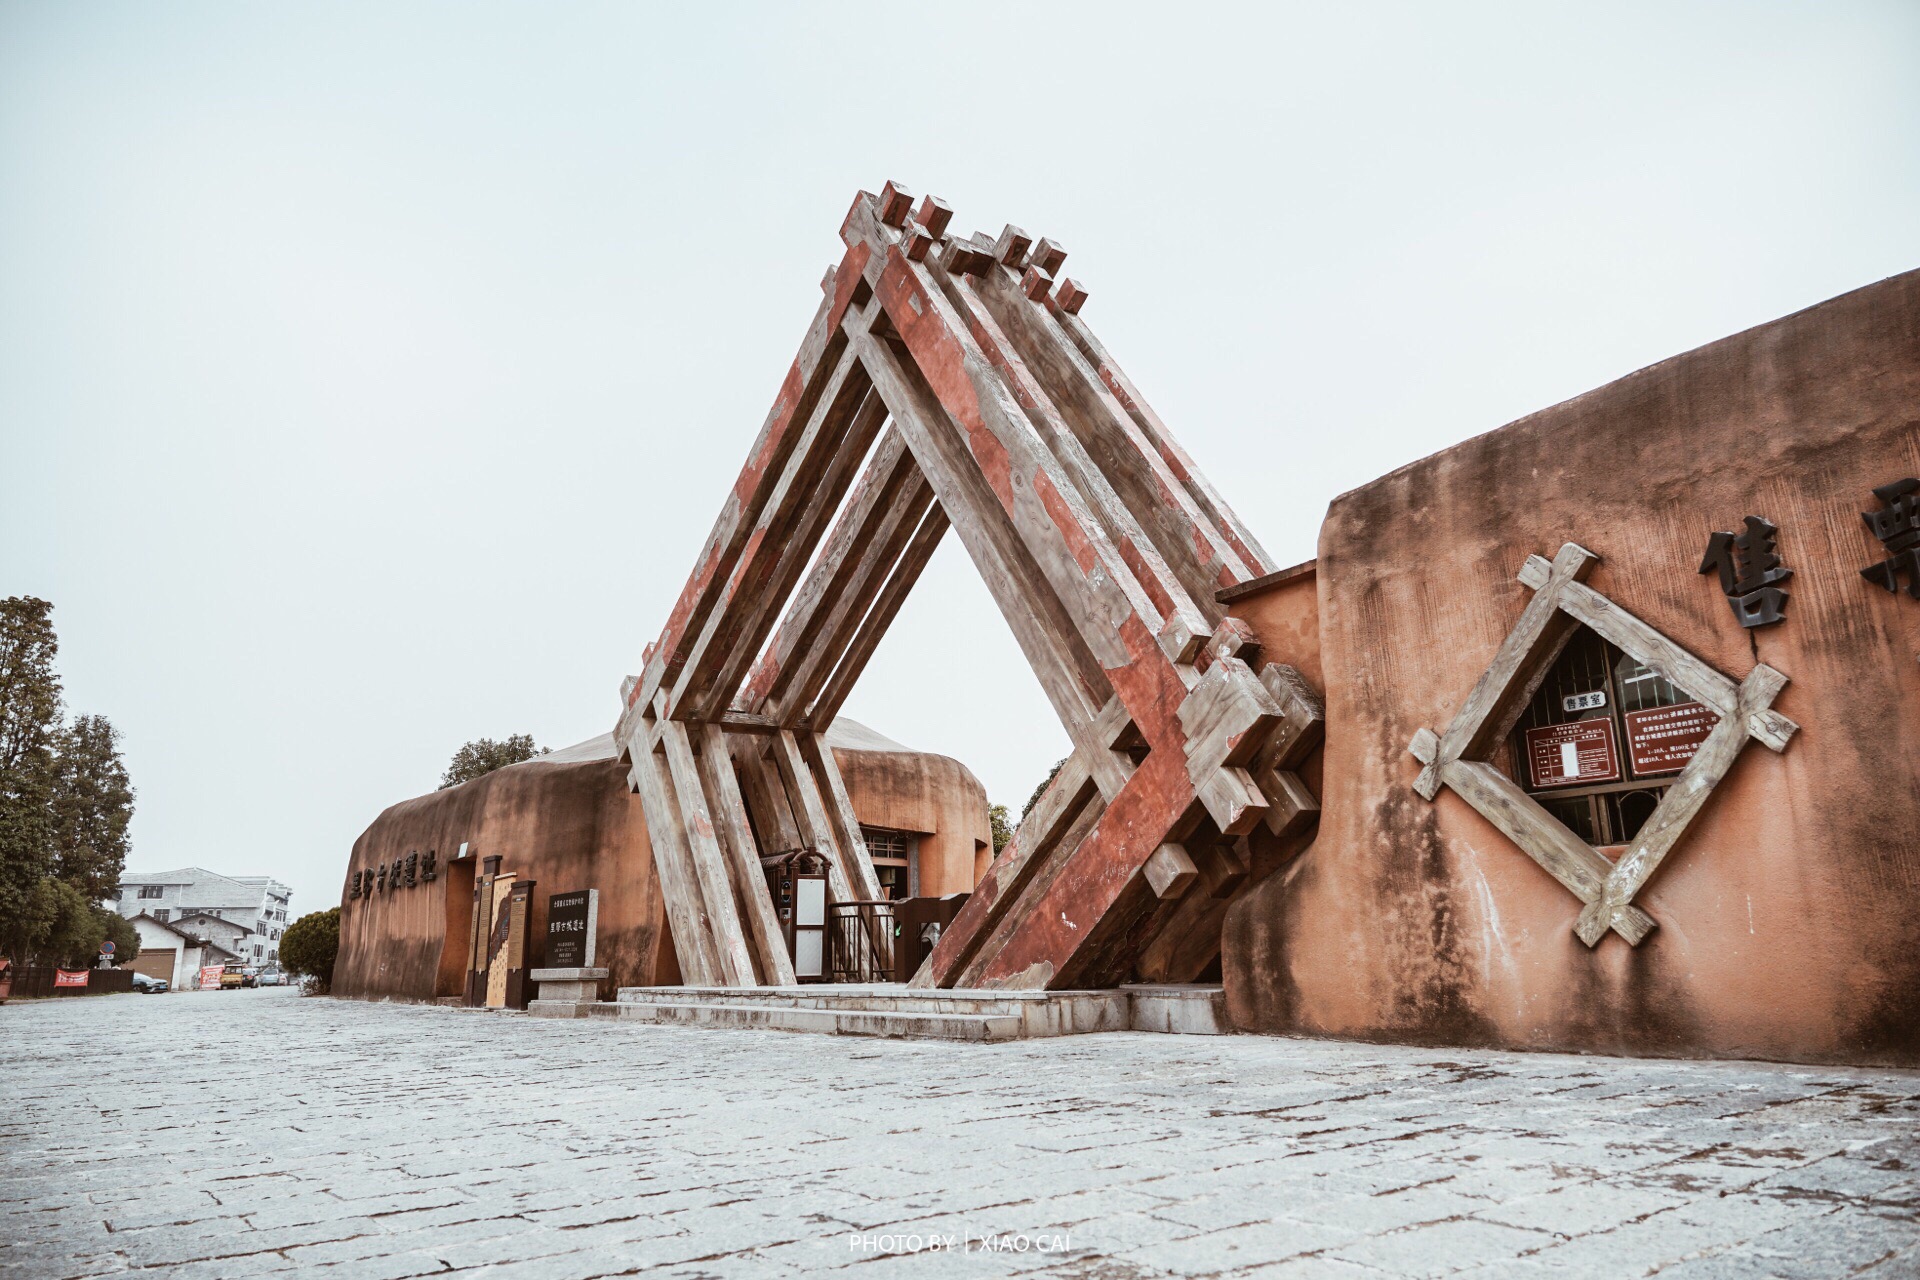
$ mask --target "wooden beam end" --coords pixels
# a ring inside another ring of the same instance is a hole
[[[878,198],[878,214],[882,222],[889,226],[899,228],[904,226],[912,207],[912,197],[910,191],[897,182],[889,180],[883,187]]]
[[[1168,843],[1159,846],[1143,865],[1143,872],[1158,898],[1165,900],[1182,896],[1199,877],[1198,868],[1180,844]]]
[[[1068,278],[1061,282],[1055,295],[1055,301],[1061,311],[1069,315],[1077,315],[1083,307],[1088,295],[1085,289],[1075,280]]]

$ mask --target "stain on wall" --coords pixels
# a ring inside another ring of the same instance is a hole
[[[1307,610],[1281,602],[1241,604],[1274,658],[1317,672],[1328,706],[1319,836],[1307,852],[1265,872],[1228,911],[1222,961],[1231,1015],[1242,1028],[1398,1041],[1621,1053],[1920,1065],[1920,600],[1888,594],[1858,576],[1881,553],[1858,514],[1875,506],[1872,487],[1920,472],[1920,273],[1914,271],[1683,355],[1401,469],[1334,501],[1322,531],[1316,575],[1317,647],[1302,640]],[[1529,554],[1551,555],[1572,540],[1603,557],[1588,584],[1737,681],[1761,660],[1792,678],[1774,706],[1802,727],[1783,755],[1751,743],[1638,900],[1660,925],[1636,950],[1614,935],[1590,950],[1572,934],[1580,903],[1448,789],[1431,805],[1411,790],[1419,767],[1406,748],[1416,729],[1444,730],[1532,595],[1513,577]],[[1749,632],[1737,624],[1714,577],[1696,572],[1711,531],[1737,528],[1748,513],[1775,521],[1792,594],[1784,624]]]

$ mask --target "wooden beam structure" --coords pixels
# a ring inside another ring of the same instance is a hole
[[[1056,987],[1120,982],[1148,948],[1159,967],[1191,965],[1195,949],[1163,936],[1167,928],[1218,928],[1218,908],[1246,874],[1244,838],[1259,825],[1291,838],[1317,818],[1317,805],[1293,771],[1319,738],[1320,704],[1292,667],[1259,663],[1217,595],[1276,569],[1079,317],[1087,291],[1061,275],[1066,251],[1010,225],[996,235],[950,236],[948,206],[892,184],[857,196],[840,229],[846,252],[821,283],[825,296],[696,564],[640,674],[626,681],[616,739],[645,804],[674,944],[689,982],[787,981],[753,873],[762,857],[800,846],[826,853],[835,900],[877,898],[879,884],[825,732],[949,528],[972,559],[1074,744],[1074,753],[914,979],[922,986]]]

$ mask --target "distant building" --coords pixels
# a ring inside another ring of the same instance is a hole
[[[259,965],[278,962],[278,943],[289,922],[290,887],[266,876],[223,876],[195,866],[167,872],[124,874],[110,905],[129,920],[144,916],[157,924],[169,925],[191,937],[209,942],[232,954],[236,963]]]
[[[148,914],[137,914],[130,919],[139,937],[141,950],[132,967],[136,972],[168,982],[173,990],[193,990],[197,988],[200,969],[206,966],[240,962],[238,956],[228,949],[182,926],[160,921]]]

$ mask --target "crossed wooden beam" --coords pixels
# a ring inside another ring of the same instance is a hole
[[[892,185],[856,197],[840,231],[847,252],[822,282],[824,298],[745,464],[640,676],[627,680],[616,737],[644,806],[677,957],[689,982],[734,985],[794,980],[758,871],[760,855],[807,845],[828,854],[834,900],[877,899],[879,885],[831,751],[822,737],[948,528],[962,540],[1073,742],[1075,753],[939,944],[918,981],[928,985],[1058,986],[1118,980],[1196,884],[1223,895],[1245,876],[1244,837],[1259,823],[1294,833],[1317,818],[1317,804],[1292,772],[1320,735],[1319,700],[1290,667],[1261,663],[1251,636],[1214,598],[1220,590],[1273,571],[1273,564],[1078,316],[1086,291],[1060,274],[1066,251],[1010,225],[997,237],[949,235],[950,209]]]
[[[1516,576],[1536,593],[1442,736],[1422,727],[1412,738],[1409,751],[1424,765],[1414,786],[1430,802],[1446,785],[1504,833],[1583,903],[1575,932],[1591,948],[1612,930],[1637,947],[1656,923],[1632,901],[1669,854],[1751,737],[1781,752],[1799,726],[1770,707],[1789,678],[1760,663],[1738,685],[1584,583],[1600,558],[1570,541],[1550,561],[1531,555]],[[1509,733],[1575,628],[1583,623],[1715,713],[1720,719],[1615,864],[1573,833],[1487,759]]]

